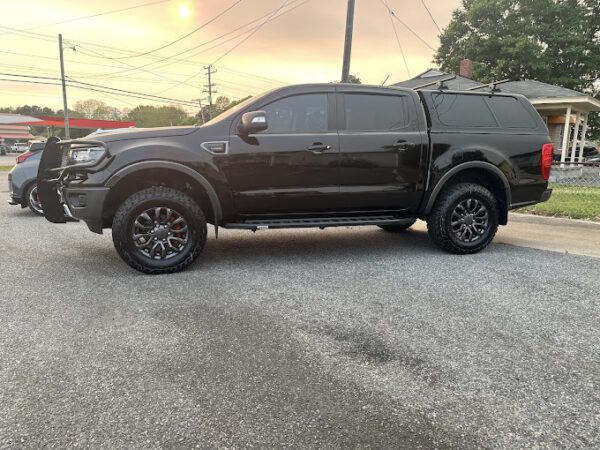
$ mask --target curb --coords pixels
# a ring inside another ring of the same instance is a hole
[[[574,219],[527,214],[515,213],[509,213],[509,223],[511,221],[524,223],[539,224],[559,226],[568,226],[580,228],[593,229],[600,232],[600,222],[596,222]]]

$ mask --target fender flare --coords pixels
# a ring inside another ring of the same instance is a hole
[[[426,205],[422,212],[422,216],[428,214],[431,210],[440,192],[451,177],[462,171],[473,168],[477,168],[486,170],[497,176],[502,182],[504,186],[506,207],[510,209],[511,201],[511,190],[510,185],[506,176],[498,167],[490,163],[482,161],[470,161],[457,165],[444,174],[433,189]]]
[[[207,194],[213,211],[215,232],[218,235],[218,227],[222,220],[222,207],[218,195],[208,180],[202,175],[189,167],[182,164],[170,161],[158,160],[149,160],[131,164],[119,170],[109,177],[105,185],[108,187],[113,187],[123,178],[131,174],[141,170],[152,169],[168,169],[180,172],[189,176],[199,183],[203,187]]]

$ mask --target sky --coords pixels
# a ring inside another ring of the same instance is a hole
[[[57,34],[62,33],[64,41],[65,73],[71,80],[189,102],[206,97],[203,87],[207,82],[203,67],[212,63],[217,72],[212,75],[218,94],[236,99],[288,84],[310,82],[328,82],[340,80],[341,72],[347,0],[103,0],[0,0],[0,71],[5,73],[49,78],[28,78],[0,75],[0,106],[37,105],[62,109],[61,86],[9,82],[5,78],[55,83],[60,74]],[[433,54],[439,43],[437,23],[442,30],[449,23],[452,11],[460,5],[460,0],[356,0],[351,72],[365,83],[380,84],[389,76],[387,83],[402,81],[433,66]],[[132,108],[140,104],[162,104],[166,103],[68,87],[69,104],[93,97],[118,108]],[[386,2],[400,20],[409,26],[419,37],[390,15],[385,6]],[[186,111],[195,112],[193,107],[185,106]],[[429,6],[433,20],[424,6]]]

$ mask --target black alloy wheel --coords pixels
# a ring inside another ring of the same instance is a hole
[[[207,236],[207,226],[205,217],[201,209],[193,199],[183,192],[168,187],[152,187],[135,193],[123,202],[115,214],[112,226],[113,242],[118,253],[125,262],[138,271],[149,274],[173,273],[182,270],[194,262],[200,254],[205,244]]]
[[[459,254],[469,254],[478,252],[487,247],[493,239],[497,231],[499,219],[499,210],[498,201],[490,191],[484,186],[474,183],[463,182],[452,185],[442,191],[436,201],[427,219],[428,231],[430,237],[437,246],[449,252]]]

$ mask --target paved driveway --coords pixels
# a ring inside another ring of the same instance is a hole
[[[598,259],[495,244],[483,253],[462,258],[438,252],[420,230],[394,236],[374,228],[258,232],[223,232],[217,242],[212,236],[202,259],[188,271],[170,276],[146,277],[127,268],[114,253],[109,234],[96,237],[81,224],[53,225],[3,202],[0,206],[2,290],[0,296],[0,447],[81,446],[125,447],[420,448],[532,448],[597,448],[600,444],[600,283]]]

